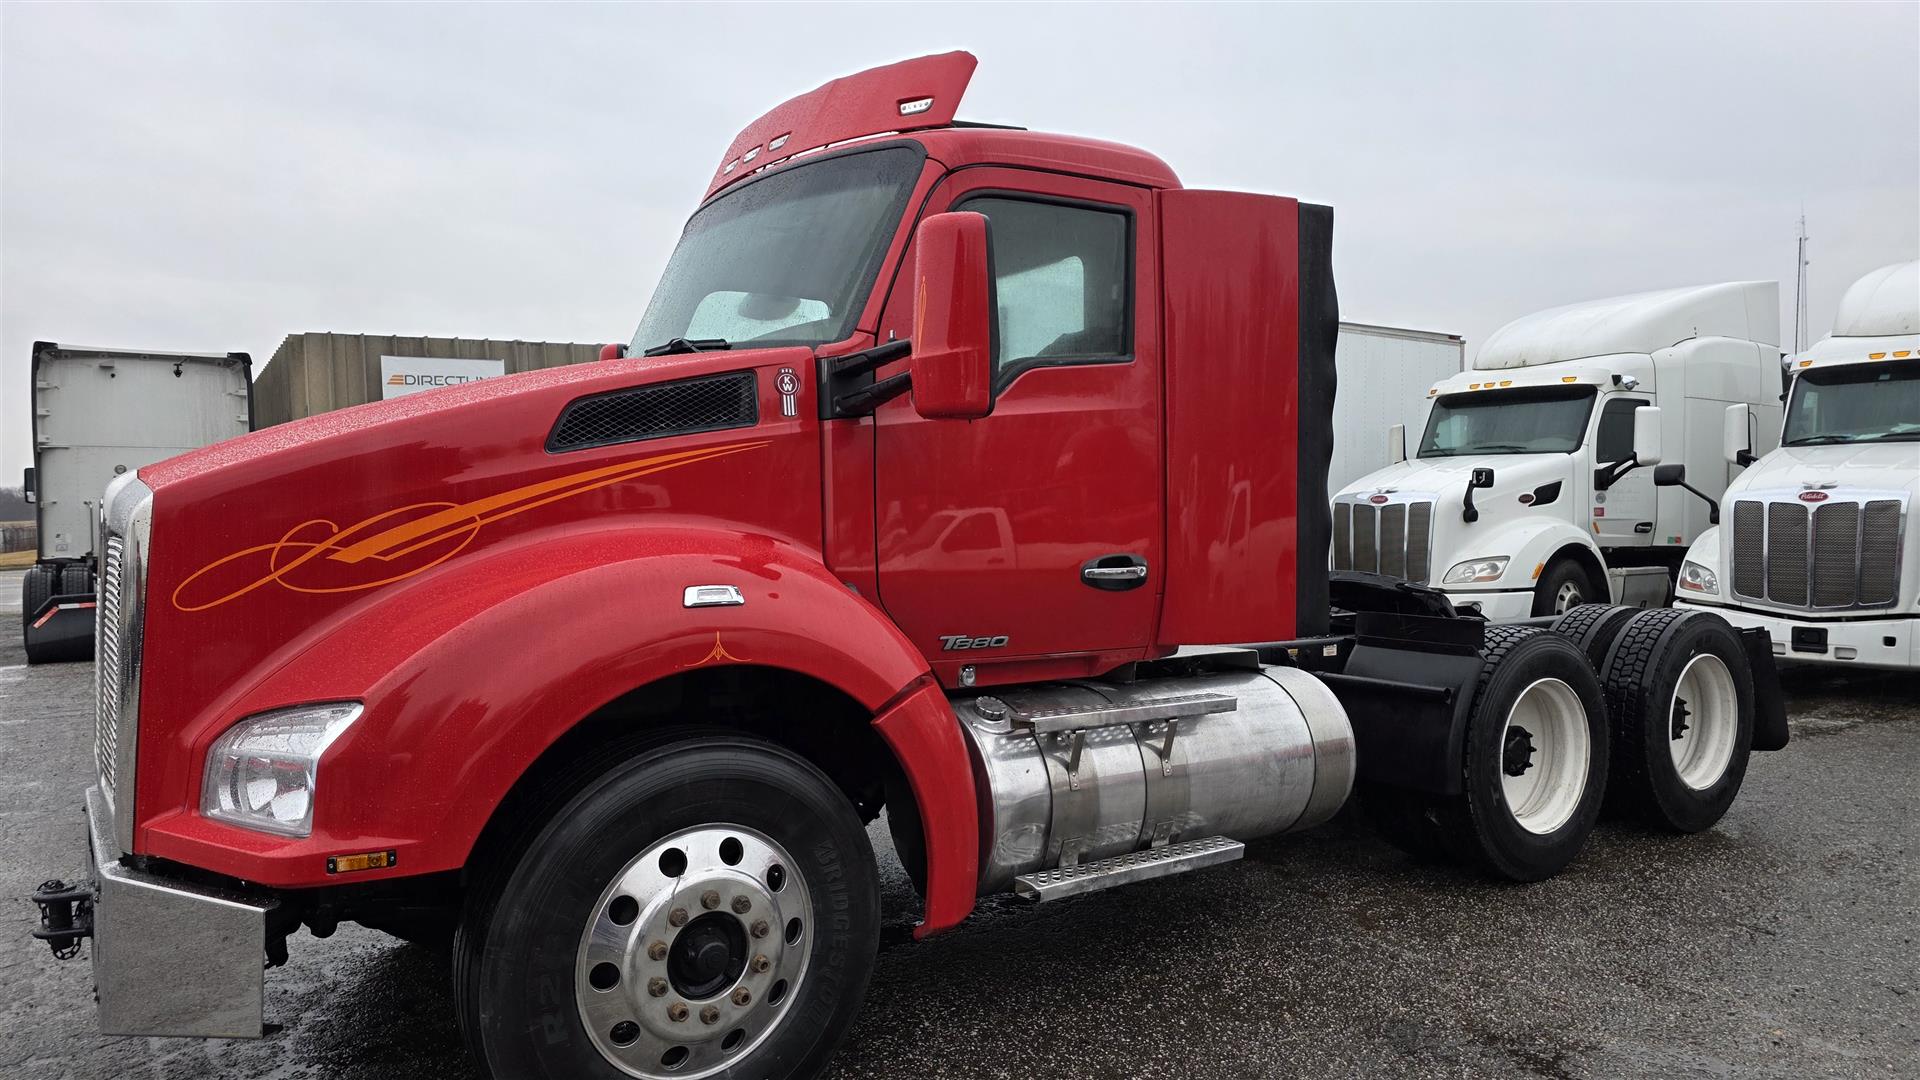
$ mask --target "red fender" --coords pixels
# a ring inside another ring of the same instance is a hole
[[[137,850],[264,884],[290,888],[338,883],[326,870],[327,856],[382,849],[397,851],[395,868],[355,874],[355,881],[456,869],[462,865],[490,815],[520,776],[561,735],[609,700],[660,679],[710,664],[750,664],[792,670],[831,684],[872,711],[920,801],[929,857],[928,928],[951,926],[970,910],[976,877],[978,833],[971,767],[954,718],[919,652],[880,611],[831,575],[813,552],[769,537],[691,526],[663,525],[529,536],[528,542],[492,547],[374,595],[369,607],[260,667],[266,675],[171,734],[169,752],[142,756],[144,761],[182,763],[168,774],[143,778]],[[267,709],[342,698],[361,700],[367,710],[329,749],[318,774],[314,834],[305,840],[274,837],[200,817],[198,766],[212,741],[234,721]],[[734,584],[746,600],[741,606],[685,608],[686,586]]]

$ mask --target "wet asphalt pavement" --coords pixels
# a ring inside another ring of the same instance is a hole
[[[1042,906],[989,900],[962,929],[926,942],[884,950],[864,1008],[830,1075],[836,1077],[1871,1077],[1920,1077],[1920,678],[1792,673],[1787,683],[1796,741],[1783,753],[1755,755],[1742,795],[1720,826],[1683,839],[1605,823],[1570,871],[1538,886],[1502,886],[1405,859],[1350,812],[1315,832],[1255,843],[1239,864]],[[433,953],[350,925],[328,940],[294,937],[290,966],[268,972],[267,1015],[285,1030],[262,1042],[103,1038],[94,1032],[86,958],[60,964],[29,937],[30,905],[0,902],[0,1078],[477,1078],[453,1026],[447,963]],[[85,858],[79,795],[90,769],[90,666],[19,667],[17,574],[0,574],[0,892],[19,897],[49,875],[78,876]],[[875,827],[893,926],[911,923],[913,899],[880,823]]]

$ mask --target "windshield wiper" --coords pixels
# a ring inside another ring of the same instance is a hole
[[[1911,441],[1920,440],[1920,431],[1904,431],[1900,432],[1891,432],[1883,433],[1873,437],[1874,441]]]
[[[663,344],[648,348],[641,353],[645,357],[652,357],[709,351],[729,350],[732,344],[725,339],[717,338],[689,339],[681,337],[676,337]]]
[[[1848,443],[1856,441],[1852,436],[1836,434],[1821,434],[1790,440],[1785,445],[1794,446],[1819,445],[1841,443]]]
[[[1464,449],[1456,453],[1478,453],[1496,451],[1513,451],[1526,452],[1529,448],[1518,444],[1487,444]]]

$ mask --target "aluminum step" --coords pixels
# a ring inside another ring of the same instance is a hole
[[[1016,895],[1037,901],[1053,900],[1239,860],[1245,851],[1243,843],[1220,835],[1177,843],[1069,867],[1062,867],[1016,877],[1013,888]]]
[[[1104,704],[1031,712],[1013,712],[1011,718],[1015,724],[1028,727],[1036,734],[1058,733],[1112,726],[1193,717],[1237,710],[1237,699],[1226,695],[1201,693],[1130,704]]]

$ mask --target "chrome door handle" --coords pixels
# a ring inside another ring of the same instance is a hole
[[[1144,583],[1149,575],[1149,568],[1145,560],[1137,555],[1117,554],[1094,558],[1083,565],[1080,572],[1083,583],[1091,587],[1108,591],[1121,591],[1135,588]]]

